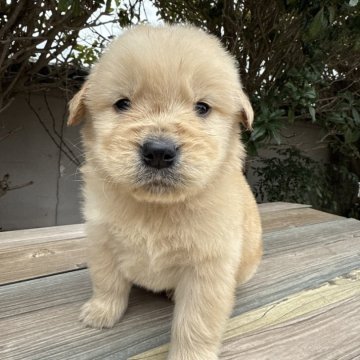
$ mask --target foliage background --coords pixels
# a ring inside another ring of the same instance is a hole
[[[155,9],[159,19],[170,23],[185,22],[194,24],[218,36],[226,47],[237,59],[244,87],[251,98],[256,115],[253,133],[242,133],[249,153],[255,156],[263,146],[276,146],[277,156],[257,162],[255,170],[259,180],[255,189],[260,199],[302,202],[308,202],[317,208],[359,218],[359,200],[357,196],[360,168],[360,8],[357,0],[315,0],[227,1],[195,0],[181,1],[155,0],[114,1],[104,0],[46,0],[0,0],[0,115],[18,93],[41,92],[59,88],[68,98],[78,88],[86,75],[87,69],[96,59],[115,33],[120,32],[122,27],[146,21],[148,8]],[[323,134],[322,142],[330,149],[330,164],[316,164],[297,149],[281,147],[282,130],[287,124],[300,121],[314,123],[321,127]],[[101,30],[105,25],[112,26],[106,35]],[[84,31],[93,35],[84,39]]]

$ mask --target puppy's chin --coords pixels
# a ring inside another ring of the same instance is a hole
[[[142,202],[163,203],[163,204],[179,202],[185,200],[186,196],[186,188],[184,185],[181,174],[178,169],[170,168],[172,169],[155,169],[145,166],[139,166],[137,173],[136,180],[131,189],[131,193],[135,199]]]
[[[131,192],[136,200],[141,201],[163,204],[176,203],[181,202],[185,200],[189,194],[189,189],[186,188],[179,179],[175,179],[173,175],[169,176],[157,174],[158,175],[146,177],[146,176],[140,178],[135,187],[133,187]]]
[[[187,194],[184,190],[179,188],[176,186],[171,186],[166,184],[158,183],[154,182],[154,183],[145,184],[145,185],[133,188],[131,192],[132,196],[138,201],[143,202],[147,202],[163,204],[168,204],[182,202],[187,198]]]

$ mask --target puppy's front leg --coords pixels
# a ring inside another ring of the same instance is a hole
[[[87,234],[89,243],[88,256],[88,262],[93,288],[93,296],[82,308],[80,316],[80,320],[87,326],[98,328],[111,328],[121,318],[127,307],[131,283],[126,280],[120,272],[112,251],[109,245],[109,235],[105,227],[100,225],[93,226],[87,225]]]
[[[222,266],[222,264],[210,264],[201,267],[186,271],[175,291],[175,309],[172,327],[172,335],[168,360],[216,360],[219,347],[226,322],[231,312],[233,304],[235,291],[235,279],[233,267],[227,266]]]

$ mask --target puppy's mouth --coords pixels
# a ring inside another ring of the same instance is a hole
[[[155,169],[142,166],[138,174],[136,184],[137,187],[140,187],[149,192],[156,193],[168,192],[180,186],[182,182],[180,176],[175,169]]]

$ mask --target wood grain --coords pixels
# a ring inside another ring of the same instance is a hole
[[[262,224],[264,232],[270,232],[275,230],[279,230],[294,227],[299,227],[305,225],[315,224],[325,222],[336,221],[342,218],[339,216],[323,212],[309,208],[291,208],[293,209],[282,210],[262,213],[261,216]]]
[[[123,320],[112,329],[101,331],[83,328],[77,321],[80,306],[92,294],[87,269],[8,285],[0,287],[0,358],[5,360],[10,359],[125,359],[168,342],[170,330],[173,305],[164,296],[153,294],[137,288],[132,291],[129,308]],[[257,275],[248,284],[238,289],[233,316],[237,316],[281,300],[299,292],[316,287],[331,279],[360,268],[360,222],[349,218],[272,232],[265,235],[265,255]]]
[[[68,225],[49,227],[21,230],[9,231],[0,233],[0,249],[3,250],[7,248],[15,248],[18,244],[25,245],[30,245],[34,243],[34,242],[38,244],[61,240],[84,237],[85,233],[84,224],[76,224],[72,225]]]
[[[9,248],[4,251],[0,250],[0,284],[4,284],[27,279],[39,277],[55,273],[59,273],[68,271],[81,269],[86,267],[85,249],[84,238],[79,239],[74,238],[29,245],[19,245],[13,249]]]
[[[241,360],[266,360],[270,359],[283,360],[351,360],[360,359],[360,314],[359,310],[360,302],[360,295],[324,306],[314,311],[301,316],[250,334],[225,341],[220,359],[225,360],[238,360],[241,353]]]
[[[221,359],[238,359],[239,353],[243,354],[250,347],[254,347],[245,335],[250,333],[260,336],[270,327],[275,329],[275,325],[282,324],[281,328],[283,328],[282,339],[288,339],[287,329],[284,323],[288,323],[292,319],[291,323],[296,325],[304,320],[304,318],[312,317],[328,308],[338,308],[345,303],[348,304],[348,300],[358,299],[358,305],[360,305],[360,269],[344,276],[336,278],[328,282],[317,288],[294,294],[287,298],[232,318],[228,322],[227,328],[224,335],[224,347],[222,353]],[[162,346],[132,357],[128,360],[166,360],[169,344]],[[271,347],[263,351],[258,351],[250,359],[293,359],[289,356],[294,356],[292,352],[284,351],[281,355],[277,349],[274,354]],[[326,329],[326,338],[337,338],[337,332],[330,332]],[[239,345],[244,338],[247,339],[245,351],[243,352]],[[301,357],[298,359],[311,359],[314,354],[310,351],[307,351],[307,357]],[[347,330],[352,330],[352,322],[345,324]],[[360,329],[360,322],[355,324],[355,329]],[[321,344],[317,344],[318,348],[321,348]],[[339,323],[342,318],[337,318]],[[344,354],[345,349],[340,350]],[[327,350],[325,346],[322,350]],[[360,333],[358,337],[360,340]]]
[[[3,232],[0,233],[0,285],[33,278],[74,270],[81,269],[86,266],[85,261],[84,224],[71,225],[22,230]]]
[[[259,206],[259,210],[261,214],[269,212],[279,211],[286,210],[304,208],[309,208],[312,206],[310,205],[293,203],[281,202],[267,202],[269,203],[264,203],[257,205]]]

